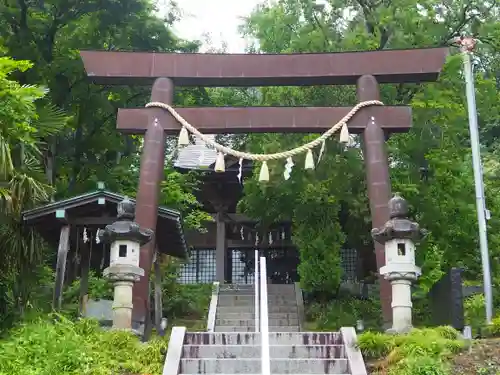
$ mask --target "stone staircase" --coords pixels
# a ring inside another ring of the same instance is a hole
[[[261,349],[261,334],[255,332],[254,309],[254,295],[251,287],[222,286],[219,295],[216,318],[215,332],[204,332],[188,333],[184,327],[173,327],[162,375],[191,375],[200,374],[211,375],[262,374]],[[362,355],[356,345],[356,334],[354,328],[341,328],[340,332],[318,333],[300,332],[298,304],[293,285],[268,285],[269,333],[270,367],[272,375],[293,375],[320,374],[351,375],[367,375]]]
[[[261,374],[261,338],[259,333],[241,332],[186,333],[182,327],[175,327],[169,346],[166,363],[163,375],[193,375],[197,374],[214,375],[218,374],[231,375],[241,374],[254,375]],[[354,328],[343,328],[341,332],[325,333],[306,333],[300,332],[270,333],[270,364],[271,374],[287,374],[300,375],[311,374],[366,375],[364,363],[360,353],[353,343],[347,344],[352,338]],[[170,348],[175,345],[180,349],[178,351]],[[170,355],[175,351],[177,356]]]
[[[255,294],[253,285],[225,285],[220,287],[218,299],[215,328],[215,332],[255,332]],[[296,332],[300,331],[300,325],[294,284],[285,285],[270,284],[268,287],[269,332]]]

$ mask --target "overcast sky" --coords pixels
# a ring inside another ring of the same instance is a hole
[[[182,9],[183,13],[182,19],[174,26],[174,30],[179,37],[186,39],[195,39],[204,40],[203,34],[208,33],[212,40],[213,47],[218,48],[222,46],[223,42],[227,42],[227,52],[236,53],[241,53],[245,51],[246,45],[245,40],[241,38],[238,32],[238,27],[242,22],[241,17],[248,16],[254,7],[263,1],[261,0],[179,0],[178,5]]]

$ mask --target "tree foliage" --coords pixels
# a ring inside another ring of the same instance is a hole
[[[150,90],[143,87],[112,87],[93,85],[86,77],[79,55],[81,49],[116,50],[195,51],[198,43],[180,40],[171,31],[171,26],[178,12],[174,4],[166,4],[166,17],[158,18],[156,6],[149,0],[120,1],[112,0],[75,1],[71,0],[18,1],[6,0],[0,6],[0,172],[0,249],[4,261],[0,267],[0,318],[5,325],[9,324],[6,313],[13,318],[23,313],[25,307],[35,305],[31,278],[38,281],[46,261],[52,261],[54,249],[48,249],[35,233],[20,223],[20,211],[47,202],[52,198],[59,199],[94,190],[98,181],[104,182],[107,189],[134,197],[137,184],[141,142],[139,137],[123,135],[116,131],[116,111],[118,107],[139,106],[147,102]],[[189,226],[199,228],[206,215],[202,212],[194,194],[198,184],[193,176],[180,174],[171,167],[173,154],[170,149],[166,156],[165,183],[162,187],[161,203],[182,211]],[[204,101],[200,90],[185,90],[176,94],[177,103]],[[49,286],[52,280],[43,280]]]
[[[475,53],[476,87],[487,200],[493,218],[488,222],[491,257],[498,258],[498,221],[499,213],[497,166],[498,128],[500,116],[498,75],[500,59],[498,37],[500,28],[498,3],[458,0],[444,2],[404,0],[379,2],[359,0],[348,1],[328,0],[320,12],[314,2],[297,0],[280,0],[257,7],[242,29],[248,38],[253,38],[255,51],[274,53],[342,51],[447,46],[454,37],[464,33],[475,36],[480,42]],[[409,133],[392,136],[388,143],[393,191],[400,191],[410,203],[413,217],[432,234],[418,249],[419,262],[425,270],[420,285],[426,290],[449,266],[463,266],[469,278],[480,279],[480,258],[478,248],[477,223],[464,83],[460,56],[455,51],[450,57],[437,83],[418,84],[381,85],[381,99],[387,105],[410,105],[413,109],[413,127]],[[334,140],[327,142],[326,152],[312,174],[302,168],[303,159],[297,158],[290,181],[282,182],[283,167],[277,163],[271,164],[271,183],[263,190],[255,179],[245,183],[245,198],[240,208],[253,216],[271,221],[278,217],[291,219],[295,225],[294,240],[301,253],[300,277],[306,291],[334,291],[339,279],[339,251],[340,247],[353,248],[364,254],[372,253],[373,245],[369,234],[371,227],[362,154],[357,146],[344,151]],[[352,105],[356,100],[353,87],[324,87],[292,88],[263,88],[261,105]],[[256,152],[285,150],[306,142],[314,136],[280,135],[249,136],[249,147]],[[365,268],[376,271],[374,263]],[[362,140],[356,139],[358,147]]]
[[[149,88],[97,86],[88,82],[79,57],[81,49],[191,52],[198,48],[198,43],[180,40],[170,30],[179,12],[173,2],[167,5],[166,17],[160,18],[151,0],[43,0],[4,0],[0,7],[0,251],[5,261],[0,268],[0,318],[20,315],[40,292],[32,281],[50,278],[42,266],[50,253],[33,232],[21,225],[19,215],[22,210],[49,200],[72,196],[94,189],[97,181],[103,181],[108,189],[134,196],[137,185],[141,143],[140,137],[125,136],[116,131],[116,110],[121,107],[142,106],[148,100]],[[476,87],[487,203],[492,215],[489,225],[490,250],[493,260],[498,260],[500,202],[499,198],[500,106],[499,84],[500,58],[499,2],[474,0],[418,1],[327,0],[321,11],[311,0],[277,0],[259,5],[246,21],[241,31],[256,43],[251,50],[261,53],[315,52],[444,46],[461,33],[471,34],[480,40],[475,56]],[[388,105],[410,105],[413,109],[413,129],[407,134],[393,135],[388,143],[393,190],[401,191],[411,204],[412,214],[432,235],[418,249],[419,264],[425,269],[420,284],[424,290],[449,266],[464,266],[470,278],[480,279],[477,227],[464,87],[460,57],[452,53],[438,82],[429,84],[382,85],[381,98]],[[283,165],[271,163],[271,182],[264,187],[254,179],[245,181],[245,197],[240,206],[241,210],[268,223],[280,219],[292,219],[294,240],[301,253],[300,273],[305,289],[326,296],[335,291],[342,277],[339,265],[341,247],[352,248],[369,260],[363,269],[376,271],[370,234],[371,224],[360,139],[355,138],[356,147],[343,148],[334,139],[326,142],[326,150],[313,173],[302,170],[303,160],[298,157],[290,180],[282,182]],[[175,103],[185,105],[353,105],[356,101],[354,87],[324,87],[303,88],[225,89],[182,89],[175,92]],[[182,211],[189,226],[199,228],[207,217],[196,200],[197,178],[192,174],[181,174],[172,167],[175,139],[168,142],[161,203]],[[315,135],[268,134],[234,137],[221,136],[222,141],[257,152],[270,152],[288,149],[312,139]]]

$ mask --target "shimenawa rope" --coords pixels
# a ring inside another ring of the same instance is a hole
[[[342,132],[345,132],[348,138],[347,122],[361,109],[365,107],[377,105],[383,105],[382,101],[373,100],[357,103],[341,120],[320,136],[314,140],[310,142],[290,150],[282,152],[269,154],[257,154],[238,151],[220,144],[213,140],[207,137],[190,124],[181,116],[177,112],[174,108],[167,104],[160,102],[151,102],[145,105],[146,108],[155,107],[167,110],[184,128],[204,141],[208,145],[214,148],[221,153],[232,155],[240,159],[254,160],[263,162],[271,160],[286,159],[313,149],[332,136],[338,129],[342,128]]]

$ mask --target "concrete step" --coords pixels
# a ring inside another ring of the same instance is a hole
[[[217,319],[240,320],[255,320],[255,315],[252,313],[227,313],[224,308],[217,311]],[[268,316],[269,319],[298,320],[298,312],[292,312],[290,313],[269,313]]]
[[[255,332],[255,327],[245,326],[217,326],[217,324],[214,328],[214,332]]]
[[[217,311],[234,314],[249,313],[253,314],[254,310],[253,306],[236,306],[228,305],[226,306],[218,305]],[[281,305],[275,305],[269,304],[268,309],[268,313],[297,313],[297,307],[292,305],[283,306]]]
[[[224,300],[228,299],[237,300],[241,300],[255,302],[255,298],[253,295],[237,294],[220,294],[219,296],[219,300]],[[274,295],[268,295],[268,301],[282,301],[280,300],[288,301],[292,301],[296,304],[296,299],[291,294],[290,296],[281,294],[278,294]]]
[[[239,297],[232,297],[220,296],[217,302],[217,306],[236,306],[236,307],[240,306],[245,307],[245,306],[252,307],[256,304],[253,298],[245,299],[245,297],[237,296]],[[270,299],[267,301],[268,306],[276,305],[281,306],[297,306],[297,301],[294,299],[287,299],[279,297],[280,298]]]
[[[203,332],[186,332],[184,344],[193,345],[260,345],[260,333],[250,332],[247,333],[229,332],[224,333],[220,332],[213,333]],[[269,334],[269,341],[270,345],[342,345],[342,335],[338,332],[323,333],[315,332],[274,332]]]
[[[216,326],[246,326],[255,327],[255,319],[227,319],[217,318],[216,321]],[[268,326],[298,326],[299,324],[298,319],[276,319],[268,318]]]
[[[183,345],[182,358],[260,358],[261,354],[261,346],[255,345]],[[270,357],[275,359],[296,358],[315,358],[322,359],[345,358],[345,351],[343,345],[333,345],[329,346],[323,345],[311,345],[307,346],[301,345],[270,345]]]
[[[250,296],[254,297],[255,295],[254,290],[222,290],[224,291],[219,291],[219,296],[222,295],[241,295]],[[291,290],[287,289],[288,290],[278,290],[268,291],[268,296],[278,296],[282,295],[289,296],[295,298],[295,290]]]
[[[254,290],[255,286],[253,282],[252,284],[221,284],[220,286],[220,290]],[[295,290],[295,288],[294,284],[269,284],[267,285],[268,291],[279,290]]]
[[[297,326],[269,326],[269,329],[268,329],[270,333],[283,332],[285,333],[290,332],[300,332],[300,328],[297,324]]]
[[[189,374],[205,374],[209,373],[218,374],[258,374],[261,370],[261,358],[253,359],[233,359],[193,359],[189,359],[181,359],[180,368],[180,373]],[[347,359],[270,359],[271,374],[344,374],[349,372]]]
[[[222,297],[231,297],[236,296],[249,298],[253,300],[255,300],[255,295],[252,293],[241,292],[235,293],[223,292],[225,293],[219,293],[219,299]],[[268,294],[268,300],[271,300],[277,298],[284,298],[294,300],[296,300],[295,293],[284,293],[278,292],[276,293],[272,293]]]
[[[214,332],[226,333],[237,332],[246,333],[250,333],[255,332],[255,328],[246,326],[214,326]],[[294,332],[300,332],[300,328],[297,326],[276,326],[272,327],[269,327],[269,333],[277,333],[281,332],[285,333]]]

